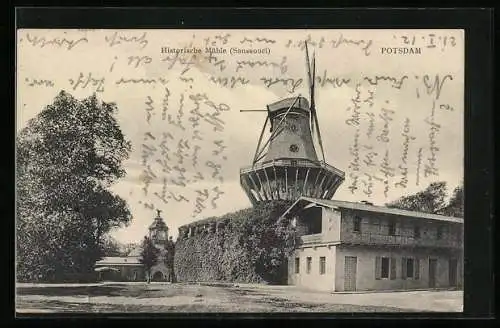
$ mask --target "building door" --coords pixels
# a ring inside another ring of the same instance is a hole
[[[453,258],[449,260],[449,283],[450,287],[456,287],[457,285],[457,263],[458,265],[457,259]]]
[[[344,291],[355,291],[356,289],[357,266],[357,257],[353,256],[345,256],[344,277]]]
[[[436,277],[437,263],[437,259],[429,259],[429,288],[435,288],[436,284]]]

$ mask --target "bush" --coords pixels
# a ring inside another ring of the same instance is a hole
[[[227,214],[221,217],[205,219],[179,228],[179,237],[175,246],[174,268],[178,281],[216,281],[282,284],[287,281],[287,259],[295,247],[295,233],[288,219],[279,217],[292,203],[287,201],[270,201],[251,208]],[[189,235],[190,228],[194,235]]]

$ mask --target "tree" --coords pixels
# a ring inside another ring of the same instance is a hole
[[[104,256],[115,257],[122,256],[123,252],[122,250],[124,246],[119,242],[111,236],[107,236],[103,238],[102,246],[103,254]]]
[[[142,243],[142,249],[139,260],[141,264],[143,264],[146,274],[147,278],[147,282],[150,283],[151,269],[154,265],[156,265],[158,261],[159,249],[155,246],[153,242],[150,238],[146,236]]]
[[[286,283],[287,277],[287,260],[294,250],[296,246],[296,236],[295,229],[291,224],[291,219],[281,216],[284,211],[291,206],[292,202],[288,201],[270,201],[252,208],[248,216],[244,217],[243,222],[244,235],[246,247],[252,263],[255,267],[256,271],[265,281],[276,284],[281,284]]]
[[[131,252],[140,246],[138,243],[129,243],[127,244],[122,246],[120,253],[121,253],[121,256],[129,256]]]
[[[164,258],[165,266],[167,266],[169,278],[168,276],[168,281],[173,282],[175,282],[174,260],[175,254],[175,243],[172,236],[170,236],[168,241],[166,241],[165,247],[166,253],[165,260]]]
[[[455,188],[446,207],[442,210],[442,214],[450,216],[460,217],[464,218],[464,208],[463,187],[463,183],[460,184],[460,185]]]
[[[446,203],[446,182],[443,181],[439,182],[432,182],[425,190],[418,192],[414,195],[404,196],[392,202],[386,204],[387,207],[396,208],[413,211],[418,211],[428,213],[437,213],[445,207]]]
[[[426,189],[413,195],[405,196],[385,205],[388,207],[398,208],[408,210],[459,217],[463,217],[464,212],[463,208],[464,204],[463,191],[463,182],[453,190],[452,195],[446,203],[447,190],[446,192],[446,182],[433,182]]]
[[[115,181],[125,175],[122,165],[123,161],[128,158],[131,147],[130,142],[126,140],[114,116],[117,111],[116,104],[99,102],[95,95],[80,101],[63,91],[58,94],[53,103],[45,108],[20,131],[16,140],[17,144],[17,217],[16,224],[18,280],[42,280],[52,275],[57,279],[64,279],[91,272],[95,263],[102,255],[103,237],[111,228],[126,225],[131,221],[130,211],[125,201],[108,190]]]

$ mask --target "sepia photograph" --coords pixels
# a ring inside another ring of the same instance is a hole
[[[37,29],[21,28],[16,31],[16,166],[15,307],[17,313],[234,313],[315,312],[320,313],[463,312],[464,267],[464,29]]]

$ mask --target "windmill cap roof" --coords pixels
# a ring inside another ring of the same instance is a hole
[[[299,96],[301,97],[292,97],[284,99],[278,101],[268,105],[268,108],[271,113],[277,112],[283,110],[287,110],[293,103],[293,108],[296,108],[301,109],[305,111],[309,111],[310,110],[310,106],[308,101],[306,98]]]

